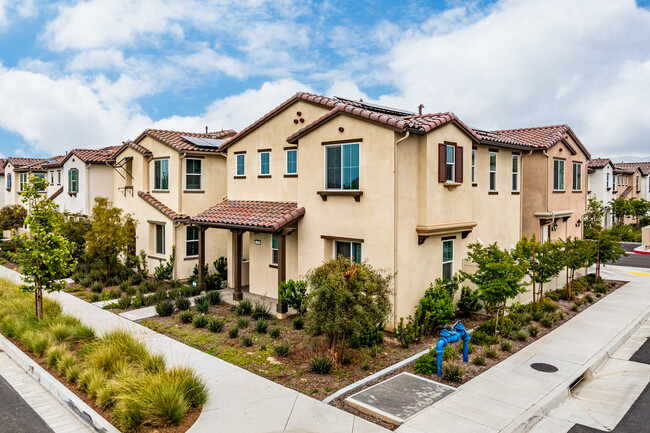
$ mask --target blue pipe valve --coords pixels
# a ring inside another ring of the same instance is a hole
[[[442,356],[444,353],[444,347],[450,344],[463,340],[463,362],[468,363],[468,349],[470,338],[470,336],[462,323],[457,322],[453,327],[447,327],[441,330],[440,337],[437,343],[435,352],[437,356],[437,376],[440,377],[442,373]]]

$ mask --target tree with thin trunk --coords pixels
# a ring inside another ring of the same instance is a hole
[[[548,241],[543,243],[537,242],[535,234],[529,239],[525,236],[518,242],[513,253],[514,257],[519,261],[525,261],[529,263],[527,270],[527,274],[530,278],[532,283],[533,306],[536,310],[539,301],[543,298],[543,286],[559,275],[564,265],[564,244],[560,241]]]
[[[600,274],[601,264],[618,260],[621,256],[626,255],[625,250],[620,246],[619,242],[606,231],[600,231],[597,241],[593,241],[596,247],[592,249],[592,260],[596,265],[596,283],[601,275]]]
[[[307,298],[307,324],[312,330],[325,333],[329,338],[329,353],[336,365],[340,364],[347,339],[360,336],[364,331],[386,323],[391,311],[391,276],[380,270],[375,269],[366,262],[355,263],[348,259],[340,256],[336,259],[330,259],[307,273],[306,279],[310,288]]]
[[[565,247],[565,264],[568,270],[567,299],[569,301],[572,297],[572,289],[576,270],[582,268],[587,268],[593,264],[594,262],[596,246],[592,241],[568,237],[564,243]]]
[[[43,316],[43,289],[49,292],[61,290],[67,284],[61,280],[70,276],[76,265],[76,260],[73,256],[74,244],[69,242],[59,231],[64,218],[58,211],[58,206],[47,198],[43,192],[47,187],[47,181],[32,177],[24,187],[22,194],[22,202],[26,204],[30,212],[25,220],[29,232],[13,238],[19,245],[16,256],[26,283],[19,288],[35,293],[35,312],[37,320],[41,320]]]

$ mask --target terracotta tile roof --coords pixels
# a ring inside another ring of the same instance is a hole
[[[41,165],[41,168],[50,168],[59,167],[62,165],[64,158],[65,160],[65,155],[59,155],[61,156],[57,156],[50,158],[49,158],[47,163]]]
[[[506,130],[489,131],[475,130],[484,142],[521,145],[531,148],[538,149],[548,149],[564,139],[565,134],[570,134],[574,140],[589,159],[590,157],[589,153],[568,125],[557,125]],[[570,147],[571,151],[576,151]]]
[[[212,139],[226,139],[232,137],[237,133],[233,130],[222,130],[214,132],[204,133],[197,133],[173,131],[153,129],[146,129],[134,140],[135,144],[142,140],[145,136],[149,136],[168,145],[178,151],[185,151],[204,152],[217,153],[221,151],[221,148],[200,147],[181,137],[185,136]]]
[[[629,175],[633,174],[637,171],[638,167],[625,166],[618,164],[614,164],[614,171],[613,169],[614,174],[625,174]]]
[[[111,146],[98,149],[74,149],[69,152],[61,162],[62,166],[67,160],[73,156],[75,156],[85,163],[90,164],[103,164],[118,150],[123,146]]]
[[[0,175],[4,175],[5,173],[4,168],[4,164],[5,160],[0,158]]]
[[[626,188],[622,193],[621,192],[620,198],[627,197],[632,191],[632,187],[631,185],[627,187]]]
[[[46,199],[50,201],[52,201],[53,200],[60,195],[63,191],[63,186],[62,186],[58,188],[51,196]]]
[[[631,163],[616,163],[613,165],[617,168],[622,169],[631,169],[636,170],[637,168],[641,170],[641,173],[645,176],[649,175],[650,173],[650,162],[635,162]]]
[[[35,164],[40,162],[41,164],[46,163],[49,159],[39,158],[34,158],[12,157],[8,157],[3,164],[3,169],[10,162],[14,168],[21,168],[30,165]]]
[[[299,208],[295,202],[248,201],[223,200],[224,201],[204,211],[191,219],[191,221],[199,224],[206,223],[212,226],[222,227],[226,228],[231,227],[251,228],[263,231],[271,231],[276,232],[288,224],[298,219],[304,215],[305,211],[304,207]]]
[[[183,214],[179,214],[174,211],[158,200],[150,194],[142,191],[138,191],[138,196],[153,207],[166,216],[170,219],[175,221],[178,220],[184,220],[189,218],[189,216]]]
[[[591,169],[596,169],[603,168],[608,165],[613,165],[610,159],[608,158],[596,158],[594,159],[590,159],[588,162],[588,168]]]

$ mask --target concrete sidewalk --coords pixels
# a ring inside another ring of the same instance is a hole
[[[524,432],[569,397],[569,386],[585,373],[594,371],[607,360],[635,331],[650,315],[650,276],[635,276],[630,272],[645,273],[644,269],[608,266],[602,273],[603,278],[630,281],[625,285],[556,329],[460,387],[455,393],[431,406],[405,422],[397,431],[403,433],[419,433],[436,431],[463,432]],[[529,365],[538,362],[552,364],[559,369],[554,373],[546,373],[533,370]]]

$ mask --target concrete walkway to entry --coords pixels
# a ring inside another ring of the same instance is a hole
[[[650,276],[647,269],[608,266],[602,270],[602,278],[629,281],[628,283],[551,332],[460,387],[457,391],[406,421],[397,431],[401,433],[418,433],[440,431],[459,433],[472,432],[526,431],[545,415],[568,399],[570,385],[585,373],[594,371],[606,361],[650,316]],[[554,373],[539,372],[529,367],[533,363],[547,363],[556,366],[558,371]]]

